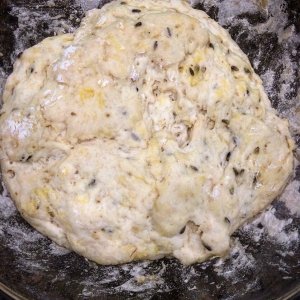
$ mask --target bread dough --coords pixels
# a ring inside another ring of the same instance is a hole
[[[203,261],[210,257],[224,255],[230,246],[230,235],[244,222],[265,208],[283,189],[292,171],[293,163],[293,145],[286,121],[277,117],[263,89],[261,81],[254,71],[245,55],[230,37],[228,33],[202,11],[194,10],[186,2],[177,0],[167,1],[153,0],[149,1],[127,0],[111,2],[101,9],[89,11],[76,32],[49,38],[25,51],[14,67],[14,71],[7,81],[3,97],[0,126],[2,171],[4,180],[19,211],[30,224],[56,242],[100,264],[116,264],[137,260],[174,256],[185,264]]]

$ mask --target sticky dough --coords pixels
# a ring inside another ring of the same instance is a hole
[[[230,37],[228,33],[202,11],[194,10],[185,2],[177,0],[167,1],[149,1],[127,0],[112,2],[101,9],[89,11],[76,32],[49,38],[24,52],[20,59],[16,61],[12,75],[8,78],[4,92],[0,123],[1,159],[3,178],[20,213],[31,225],[54,241],[100,264],[115,264],[144,259],[156,259],[166,256],[174,256],[185,264],[204,261],[210,257],[224,255],[230,246],[230,235],[243,223],[265,208],[283,189],[291,173],[293,165],[293,145],[286,121],[277,117],[263,89],[261,81],[254,71],[245,55]]]

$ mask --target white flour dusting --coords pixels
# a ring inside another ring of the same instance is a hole
[[[2,193],[4,194],[0,195],[0,215],[1,219],[7,219],[16,213],[16,209],[12,201],[8,196],[6,193]]]
[[[300,196],[299,198],[300,190],[300,182],[295,180],[296,181],[292,181],[286,188],[281,196],[280,200],[283,202],[284,202],[285,206],[289,209],[290,213],[299,217],[300,217]]]
[[[265,73],[260,76],[263,81],[264,88],[267,93],[268,94],[272,93],[273,85],[274,84],[275,72],[272,70],[267,70]]]
[[[0,95],[1,95],[2,95],[4,86],[5,84],[6,79],[7,75],[1,67],[0,70]],[[1,100],[1,96],[0,96],[0,101]],[[1,101],[0,102],[1,105]]]
[[[256,12],[259,8],[258,4],[254,1],[247,1],[233,0],[230,0],[226,1],[218,1],[219,12],[218,16],[219,20],[219,23],[224,26],[233,21],[233,19],[236,15],[244,13],[251,13]]]
[[[251,254],[247,253],[246,248],[246,247],[241,244],[238,239],[234,239],[233,242],[229,256],[232,260],[232,264],[224,266],[224,263],[227,258],[222,258],[218,259],[214,265],[214,269],[217,274],[231,280],[238,280],[238,278],[236,278],[236,273],[240,271],[245,269],[249,270],[254,269],[256,264],[255,260]]]
[[[69,14],[71,15],[67,19],[65,14],[52,15],[49,13],[40,13],[36,11],[25,7],[21,7],[13,6],[10,14],[18,18],[18,28],[14,31],[14,35],[16,43],[15,51],[12,54],[12,61],[16,60],[16,55],[21,54],[28,46],[28,41],[32,44],[38,43],[40,40],[37,35],[37,31],[38,33],[41,27],[44,33],[50,36],[73,32],[76,29],[72,21],[76,16],[77,11],[75,9],[73,14]],[[55,5],[55,1],[48,1],[48,6],[52,6]],[[77,23],[81,22],[79,19]]]
[[[84,282],[85,288],[83,289],[81,294],[85,297],[88,297],[92,295],[95,295],[95,291],[99,290],[99,285],[102,291],[105,291],[110,293],[125,292],[135,293],[139,292],[143,292],[144,298],[142,299],[147,299],[145,292],[155,289],[159,292],[160,291],[166,291],[170,290],[168,286],[163,277],[166,267],[163,262],[159,264],[159,266],[154,269],[151,269],[151,261],[140,261],[142,262],[130,263],[122,265],[118,268],[113,267],[105,267],[105,272],[103,278],[100,280],[93,277],[90,278]],[[113,284],[116,286],[113,288],[106,288],[108,284]],[[96,270],[101,267],[96,264],[92,262]],[[125,276],[126,279],[122,283],[118,284]]]
[[[285,219],[281,220],[275,216],[276,211],[275,208],[271,208],[266,211],[260,215],[252,222],[243,226],[241,230],[244,233],[249,235],[257,242],[259,242],[261,238],[265,235],[270,239],[277,243],[281,244],[286,248],[290,248],[293,243],[299,239],[299,233],[297,229],[286,232],[285,230],[288,225],[292,224],[293,220],[292,218]]]
[[[52,242],[49,247],[48,249],[50,254],[53,255],[60,256],[70,253],[70,250],[67,249],[63,247],[61,247],[53,242]]]
[[[147,269],[148,264],[149,266],[149,262],[146,261],[135,265],[133,267],[129,265],[130,267],[130,274],[132,277],[127,281],[123,284],[118,287],[117,290],[123,291],[138,292],[144,291],[148,289],[152,289],[156,287],[164,284],[164,282],[161,276],[162,276],[165,270],[165,268],[164,264],[162,264],[162,268],[160,269],[156,272],[152,274],[148,274]],[[122,268],[124,269],[125,267],[125,271],[128,267],[126,266]]]
[[[102,1],[100,0],[76,0],[77,3],[81,6],[84,11],[86,11],[92,9],[97,8]]]
[[[241,26],[237,39],[245,30],[248,34],[247,39],[254,39],[257,34],[268,32],[276,35],[278,42],[283,45],[283,52],[282,57],[278,62],[278,66],[284,65],[277,76],[274,68],[262,70],[261,75],[265,89],[270,98],[278,97],[279,101],[278,109],[281,115],[289,119],[293,133],[300,133],[300,98],[300,94],[293,96],[294,88],[290,83],[297,80],[298,66],[292,61],[297,52],[296,48],[300,38],[295,35],[295,29],[293,25],[286,26],[288,22],[288,16],[284,9],[284,0],[271,0],[265,10],[255,0],[191,0],[192,5],[201,4],[208,10],[213,7],[218,7],[217,17],[220,24],[224,26]],[[119,268],[111,267],[105,267],[104,276],[99,280],[97,276],[97,270],[102,267],[89,261],[89,265],[95,270],[95,274],[82,283],[83,287],[81,295],[87,297],[94,295],[100,290],[112,294],[119,292],[142,293],[146,299],[146,291],[160,292],[174,289],[165,280],[166,267],[163,263],[159,263],[159,267],[152,269],[152,263],[147,261],[124,265]],[[294,226],[294,218],[300,216],[300,196],[299,192],[300,182],[295,180],[289,184],[280,198],[280,202],[286,206],[291,215],[283,219],[277,217],[275,207],[271,207],[250,223],[243,226],[241,232],[251,240],[259,244],[266,240],[279,247],[278,253],[283,257],[294,254],[299,240],[299,229]],[[63,14],[53,15],[46,13],[40,13],[27,8],[13,7],[11,14],[18,17],[18,28],[13,32],[16,42],[15,49],[12,55],[12,60],[28,46],[28,40],[39,41],[37,36],[38,26],[45,26],[44,32],[49,35],[53,35],[75,31],[74,22],[80,23],[75,9],[67,19]],[[8,242],[8,247],[17,253],[23,253],[30,257],[34,255],[31,251],[30,245],[45,240],[43,236],[22,224],[12,224],[8,221],[16,214],[16,210],[5,189],[0,197],[0,237],[12,237]],[[219,259],[212,264],[208,262],[201,264],[198,269],[205,270],[212,266],[215,274],[235,284],[241,279],[243,272],[252,271],[257,267],[257,263],[247,246],[235,238],[232,242],[231,251],[227,257]],[[190,291],[196,290],[195,279],[200,276],[193,266],[186,267],[182,266],[179,280],[185,284]],[[267,17],[269,21],[251,25],[246,18],[237,18],[241,13],[257,13]],[[27,261],[18,255],[17,260],[20,265],[31,270],[42,270],[46,267],[40,262]],[[76,4],[84,11],[97,7],[104,1],[98,0],[75,0]],[[69,251],[50,242],[47,252],[61,260]],[[258,51],[252,62],[255,68],[259,70],[265,55],[273,55]],[[7,75],[0,66],[0,95]],[[247,285],[244,292],[257,290],[257,283],[255,279]],[[282,260],[275,262],[283,273],[290,267]],[[47,5],[54,8],[57,0],[48,0]],[[56,280],[65,276],[64,272],[58,274]],[[293,95],[288,101],[285,100],[289,94]],[[275,85],[279,86],[279,90],[274,89]],[[122,280],[126,274],[126,280]],[[213,285],[217,283],[209,281]]]

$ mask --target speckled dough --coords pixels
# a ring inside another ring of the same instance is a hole
[[[19,211],[30,224],[59,244],[101,264],[115,264],[143,259],[155,259],[165,256],[175,256],[186,264],[202,261],[210,257],[224,255],[230,246],[230,235],[244,222],[265,208],[283,189],[291,173],[293,165],[293,145],[286,121],[277,117],[263,89],[261,81],[254,72],[247,58],[224,30],[204,13],[193,9],[185,2],[177,0],[166,1],[154,0],[149,1],[127,0],[109,3],[103,9],[89,11],[77,32],[46,39],[39,44],[25,51],[17,62],[5,88],[0,122],[1,164],[4,180]]]

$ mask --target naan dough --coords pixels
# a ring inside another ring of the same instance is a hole
[[[203,261],[210,257],[224,255],[230,246],[230,235],[244,222],[265,208],[283,189],[292,171],[293,163],[293,145],[286,121],[277,117],[263,89],[261,81],[254,71],[245,55],[230,37],[228,33],[202,11],[194,10],[185,2],[177,0],[168,1],[154,0],[147,1],[127,0],[112,2],[101,9],[89,11],[77,32],[46,39],[37,45],[25,51],[14,67],[14,71],[7,81],[4,93],[0,127],[1,145],[1,163],[4,180],[19,211],[30,224],[59,244],[101,264],[116,264],[143,259],[156,259],[165,256],[175,256],[185,264]]]

